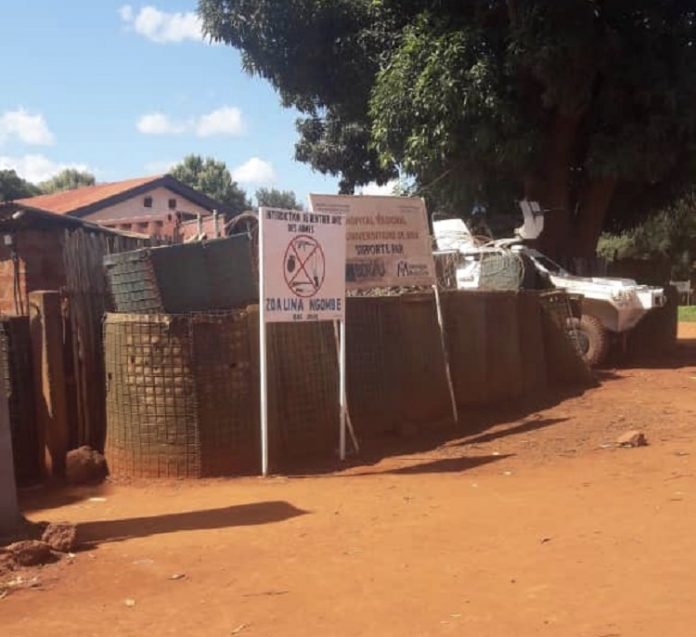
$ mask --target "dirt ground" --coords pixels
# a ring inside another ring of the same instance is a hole
[[[26,515],[35,520],[74,520],[87,547],[70,559],[24,574],[38,579],[33,587],[13,591],[0,602],[0,634],[9,636],[80,635],[341,636],[470,635],[503,637],[537,635],[597,637],[692,636],[696,633],[696,385],[696,324],[682,324],[679,352],[667,362],[602,371],[602,386],[531,413],[464,414],[469,434],[445,440],[413,439],[391,441],[392,456],[372,459],[339,472],[289,477],[120,485],[52,493],[33,491],[22,494]],[[646,432],[648,447],[625,449],[607,447],[619,434],[634,427]]]

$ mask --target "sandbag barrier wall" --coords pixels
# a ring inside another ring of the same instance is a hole
[[[107,383],[107,459],[113,474],[146,477],[198,477],[259,471],[259,394],[258,307],[252,306],[244,312],[180,316],[156,315],[108,315],[105,324]],[[423,294],[394,297],[357,297],[347,299],[347,377],[349,410],[359,438],[368,439],[407,426],[418,429],[451,421],[451,409],[433,295]],[[548,315],[535,292],[449,292],[442,295],[445,329],[456,400],[461,407],[499,404],[541,394],[554,379],[587,386],[592,379],[561,328]],[[272,470],[282,470],[286,463],[309,457],[331,458],[338,443],[338,375],[336,339],[332,323],[268,325],[269,443]]]

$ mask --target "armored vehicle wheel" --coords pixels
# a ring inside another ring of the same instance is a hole
[[[608,332],[597,318],[591,315],[583,314],[580,320],[576,319],[571,319],[571,327],[574,331],[574,336],[578,342],[581,355],[588,365],[593,367],[601,364],[605,359],[609,351],[610,343],[610,338]]]

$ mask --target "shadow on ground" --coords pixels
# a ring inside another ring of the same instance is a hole
[[[696,339],[680,338],[671,346],[656,352],[647,347],[645,351],[637,349],[624,353],[617,348],[613,348],[605,364],[593,371],[600,381],[619,379],[621,370],[642,369],[680,369],[696,365]]]
[[[386,474],[399,475],[412,475],[436,473],[458,473],[501,460],[509,457],[515,454],[505,454],[501,455],[497,455],[449,458],[440,459],[427,462],[408,465],[381,471],[351,472],[349,476],[388,475]]]
[[[486,443],[512,435],[526,433],[557,424],[569,420],[568,418],[534,418],[512,426],[487,433],[471,437],[467,437],[457,444],[463,446]]]
[[[460,423],[451,423],[435,428],[425,426],[413,435],[405,436],[396,433],[367,438],[357,431],[361,446],[360,453],[348,457],[345,463],[341,463],[334,457],[317,460],[298,457],[281,465],[272,467],[274,471],[290,476],[305,477],[323,474],[329,475],[349,470],[372,466],[389,457],[413,455],[430,451],[448,443],[458,446],[489,442],[506,436],[520,434],[562,423],[568,419],[534,417],[534,414],[557,405],[563,401],[584,394],[584,389],[558,388],[540,397],[494,407],[460,407]],[[482,455],[449,460],[441,464],[435,463],[429,472],[445,471],[462,471],[486,462],[481,462]],[[503,456],[493,456],[489,461],[500,460]],[[350,471],[350,476],[363,474]],[[407,472],[406,467],[398,472]],[[377,473],[366,471],[371,475]]]
[[[639,368],[652,369],[681,369],[687,367],[696,366],[696,339],[680,339],[672,350],[666,353],[649,357],[631,357],[620,366],[625,369]]]
[[[78,539],[81,544],[86,546],[177,532],[216,529],[266,524],[279,522],[308,513],[284,501],[268,501],[220,508],[163,514],[155,516],[89,522],[78,524]]]
[[[27,513],[44,509],[58,508],[86,500],[92,497],[99,497],[108,493],[108,484],[104,484],[88,486],[70,486],[59,484],[49,484],[17,489],[21,511]]]

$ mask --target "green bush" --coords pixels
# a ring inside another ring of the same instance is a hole
[[[682,306],[678,308],[678,320],[681,322],[696,322],[696,306]]]
[[[696,257],[696,192],[692,192],[671,207],[659,212],[646,220],[641,224],[620,234],[605,233],[601,236],[597,250],[598,255],[610,261],[626,259],[668,259],[671,265],[671,277],[675,280],[689,279],[693,274],[693,264]]]

